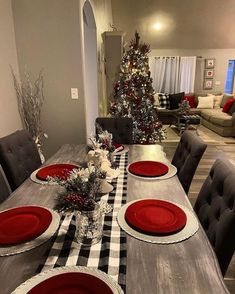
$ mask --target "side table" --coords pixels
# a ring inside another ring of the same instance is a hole
[[[181,115],[178,113],[176,113],[175,116],[176,126],[180,132],[180,134],[181,136],[183,132],[188,129],[190,125],[192,125],[196,126],[196,132],[198,136],[198,126],[200,126],[201,122],[201,117],[198,115],[197,114]]]

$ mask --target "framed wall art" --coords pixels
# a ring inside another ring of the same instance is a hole
[[[205,68],[207,69],[216,67],[215,66],[215,58],[207,58],[209,59],[205,59]]]
[[[211,79],[205,79],[203,85],[203,89],[206,90],[211,90],[213,87],[213,80]]]
[[[214,70],[212,69],[205,69],[204,72],[204,78],[208,79],[212,79],[214,76]]]

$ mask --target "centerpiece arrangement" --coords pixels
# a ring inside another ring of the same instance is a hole
[[[90,137],[91,145],[89,146],[88,157],[88,164],[94,164],[98,169],[98,167],[103,171],[105,171],[108,178],[116,178],[120,173],[119,169],[117,169],[115,163],[113,159],[113,156],[118,150],[113,142],[112,138],[112,134],[107,131],[102,129],[101,126],[98,125],[96,126],[97,130],[97,136],[92,136]]]
[[[48,177],[49,182],[57,183],[65,189],[58,195],[57,202],[55,209],[60,212],[76,212],[76,237],[78,242],[84,245],[91,245],[97,243],[101,239],[102,233],[102,225],[103,215],[111,211],[111,207],[105,202],[99,201],[102,194],[107,194],[113,190],[113,186],[106,181],[106,175],[111,179],[118,176],[120,172],[119,170],[114,168],[109,159],[109,156],[115,149],[112,143],[112,135],[106,131],[101,131],[98,136],[98,138],[90,137],[92,144],[89,149],[87,156],[87,168],[76,168],[71,171],[65,170],[60,175],[53,177]]]
[[[65,170],[65,173],[59,176],[47,179],[51,182],[55,182],[65,189],[58,195],[57,202],[55,209],[60,212],[76,212],[76,237],[78,242],[85,245],[91,245],[99,242],[102,236],[102,221],[104,213],[110,212],[111,208],[109,205],[100,204],[101,189],[102,181],[106,177],[106,173],[95,167],[91,167],[84,169],[74,169],[68,174]]]
[[[57,201],[56,208],[59,212],[66,211],[90,211],[94,210],[96,204],[100,197],[101,189],[100,191],[102,179],[105,179],[106,173],[100,170],[95,168],[91,169],[85,168],[87,169],[81,168],[83,169],[73,169],[68,175],[65,170],[65,176],[60,176],[54,177],[49,179],[49,181],[55,182],[61,186],[65,187],[65,191],[59,194]]]

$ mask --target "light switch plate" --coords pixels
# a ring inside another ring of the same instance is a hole
[[[71,88],[71,98],[74,99],[78,99],[78,88]]]

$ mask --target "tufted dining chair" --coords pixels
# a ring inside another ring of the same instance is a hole
[[[96,124],[100,125],[103,130],[107,130],[108,132],[112,133],[113,137],[113,141],[116,143],[123,144],[132,144],[133,142],[133,122],[132,118],[125,117],[121,118],[107,117],[99,117],[97,118],[96,119]],[[97,129],[96,127],[96,131],[97,133]]]
[[[4,172],[0,164],[0,202],[1,204],[4,200],[8,199],[7,198],[11,193],[11,189],[8,182]]]
[[[213,165],[200,191],[194,207],[194,209],[204,229],[215,252],[223,275],[225,274],[235,249],[235,175],[235,168],[227,159],[217,159]]]
[[[172,160],[172,164],[177,168],[177,175],[181,184],[184,189],[186,193],[188,193],[192,180],[198,165],[207,147],[207,145],[196,135],[190,131],[185,131],[181,137],[180,141],[177,147],[174,155]]]
[[[38,168],[41,164],[41,162],[37,147],[31,136],[29,132],[25,130],[21,130],[13,133],[7,136],[0,138],[0,164],[1,164],[6,176],[12,190],[13,191],[25,181],[29,177],[32,172]]]

